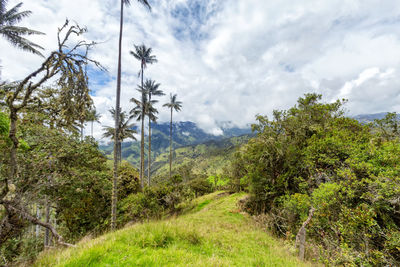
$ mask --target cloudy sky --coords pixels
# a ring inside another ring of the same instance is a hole
[[[145,78],[150,78],[160,82],[165,93],[176,93],[183,104],[183,110],[174,117],[179,121],[191,120],[208,132],[218,134],[217,121],[231,121],[240,127],[252,122],[257,113],[269,115],[273,109],[285,109],[295,104],[298,97],[308,92],[322,93],[326,102],[340,98],[349,99],[346,107],[350,115],[388,111],[400,111],[400,6],[397,0],[306,0],[300,1],[282,0],[150,0],[152,12],[147,11],[135,1],[131,0],[132,5],[125,10],[123,49],[122,105],[124,110],[132,109],[129,98],[139,96],[135,89],[139,81],[137,75],[140,65],[129,53],[135,43],[152,47],[159,63],[149,66],[145,72]],[[48,54],[55,47],[57,28],[68,18],[88,27],[87,39],[101,42],[89,55],[99,61],[108,69],[108,74],[90,70],[90,79],[93,98],[98,111],[102,114],[101,123],[105,125],[113,125],[107,110],[115,104],[116,70],[117,64],[119,21],[119,0],[25,0],[22,10],[30,10],[34,13],[20,24],[47,33],[31,39],[45,47]],[[41,58],[16,49],[0,38],[0,55],[3,79],[19,80],[41,63]],[[169,113],[160,107],[160,121],[169,121]],[[101,125],[95,125],[96,137],[100,137]],[[9,8],[20,1],[9,0]],[[159,101],[166,102],[168,97],[163,97]]]

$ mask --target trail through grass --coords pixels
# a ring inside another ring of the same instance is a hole
[[[76,248],[43,252],[34,266],[187,266],[308,266],[289,254],[281,241],[275,239],[254,226],[248,216],[237,211],[236,202],[244,195],[236,194],[227,196],[220,193],[214,193],[195,200],[192,210],[186,214],[179,217],[162,221],[138,224],[126,228],[113,233],[107,234],[93,240],[80,242]]]

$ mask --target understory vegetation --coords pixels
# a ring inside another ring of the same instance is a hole
[[[257,116],[258,124],[252,126],[258,133],[257,137],[252,139],[237,152],[231,171],[232,182],[238,189],[243,188],[250,192],[250,198],[245,205],[248,212],[259,215],[258,220],[279,236],[294,240],[299,229],[308,216],[311,208],[316,209],[307,228],[307,242],[306,257],[319,259],[326,264],[366,266],[394,266],[400,264],[400,156],[399,121],[395,113],[390,113],[383,119],[364,125],[343,115],[343,100],[328,104],[321,102],[321,95],[308,94],[298,100],[298,104],[287,111],[275,111],[271,120],[264,116]]]

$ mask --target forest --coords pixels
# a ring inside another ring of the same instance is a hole
[[[114,107],[108,107],[115,124],[111,126],[104,125],[102,135],[113,141],[105,151],[93,135],[93,125],[99,118],[89,81],[88,68],[94,68],[101,72],[108,72],[101,62],[90,56],[98,43],[86,39],[87,28],[67,19],[58,29],[54,51],[49,53],[28,38],[44,33],[18,25],[32,11],[21,11],[22,3],[12,6],[5,0],[0,0],[0,36],[12,46],[40,57],[42,62],[26,76],[14,81],[0,81],[0,266],[186,266],[192,264],[196,266],[306,266],[314,265],[339,266],[400,266],[400,117],[394,112],[387,113],[385,117],[368,122],[361,122],[346,115],[346,98],[327,103],[319,93],[308,93],[300,96],[292,108],[274,110],[272,116],[258,114],[249,134],[177,147],[173,139],[174,115],[188,109],[176,94],[171,93],[162,110],[155,107],[163,93],[161,83],[146,77],[146,69],[157,63],[157,54],[145,44],[134,45],[129,54],[137,63],[139,98],[130,98],[131,110],[121,110],[121,60],[128,52],[122,50],[124,10],[135,4],[151,12],[150,1],[120,0],[119,54]],[[152,150],[152,128],[161,112],[167,113],[169,118],[168,146],[157,155]],[[138,149],[134,164],[123,157],[123,145],[125,140],[132,140]],[[92,124],[92,133],[84,136],[83,129],[86,124]],[[114,245],[128,254],[123,257],[113,250]]]

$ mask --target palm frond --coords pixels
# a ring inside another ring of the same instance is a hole
[[[34,43],[23,37],[23,35],[40,35],[45,33],[37,31],[24,27],[15,26],[15,24],[19,22],[24,18],[29,16],[33,12],[29,11],[25,11],[19,12],[19,8],[22,6],[22,2],[18,4],[9,10],[7,11],[5,7],[7,0],[0,0],[0,34],[13,45],[21,49],[38,55],[43,56],[39,50],[43,50],[44,48]]]

